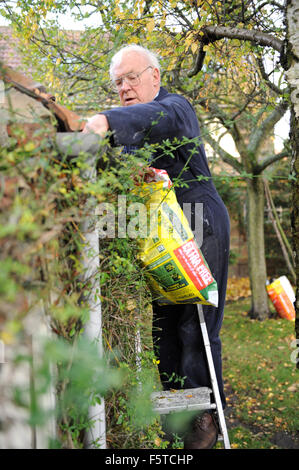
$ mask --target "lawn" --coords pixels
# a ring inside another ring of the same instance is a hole
[[[241,301],[235,301],[227,303],[221,337],[223,346],[223,373],[227,398],[226,416],[232,448],[250,449],[271,448],[299,448],[299,439],[298,435],[299,421],[297,394],[299,387],[299,373],[293,358],[296,345],[294,331],[294,323],[280,318],[274,314],[272,318],[262,322],[250,319],[247,313],[250,305],[249,298]]]
[[[250,296],[242,300],[236,299],[227,301],[221,336],[223,351],[223,373],[227,403],[225,414],[232,449],[299,449],[299,414],[297,400],[299,385],[299,371],[296,367],[294,355],[296,349],[294,322],[279,318],[273,310],[271,318],[261,321],[250,319],[248,313],[250,306]],[[130,416],[136,421],[136,413],[143,417],[148,413],[145,396],[149,398],[153,385],[158,386],[158,375],[150,347],[143,359],[142,375],[143,391],[139,401],[134,396],[128,409],[128,399],[125,395],[116,399],[117,419],[113,421],[108,433],[108,441],[111,448],[164,448],[183,449],[182,436],[176,435],[174,442],[170,443],[162,430],[160,418],[154,420],[152,424],[135,428]],[[184,417],[175,412],[179,426]],[[239,296],[246,291],[242,285]],[[220,441],[216,447],[222,449],[223,445]],[[132,378],[136,376],[132,367]],[[237,289],[233,289],[234,297]]]

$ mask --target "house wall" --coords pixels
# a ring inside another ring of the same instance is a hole
[[[238,222],[231,218],[231,229],[230,250],[237,254],[237,258],[236,263],[229,265],[229,277],[246,277],[249,275],[248,268],[248,258],[247,241],[245,236],[241,234],[238,228]]]

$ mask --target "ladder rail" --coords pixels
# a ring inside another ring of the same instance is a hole
[[[222,404],[220,396],[216,374],[213,360],[209,338],[207,329],[204,317],[202,305],[197,303],[200,324],[204,343],[208,364],[210,375],[211,380],[211,384],[216,405],[220,429],[221,433],[223,437],[224,445],[225,449],[230,449],[230,443],[225,420]]]

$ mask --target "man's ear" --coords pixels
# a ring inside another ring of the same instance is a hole
[[[160,72],[158,68],[154,68],[153,71],[153,82],[155,86],[160,84]]]

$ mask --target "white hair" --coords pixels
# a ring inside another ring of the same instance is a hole
[[[114,67],[120,63],[124,54],[130,52],[137,52],[144,55],[149,61],[150,65],[160,70],[160,67],[159,60],[156,54],[149,50],[143,47],[136,44],[131,44],[123,47],[113,56],[111,60],[109,72],[110,72],[110,78],[113,79],[113,73]]]

